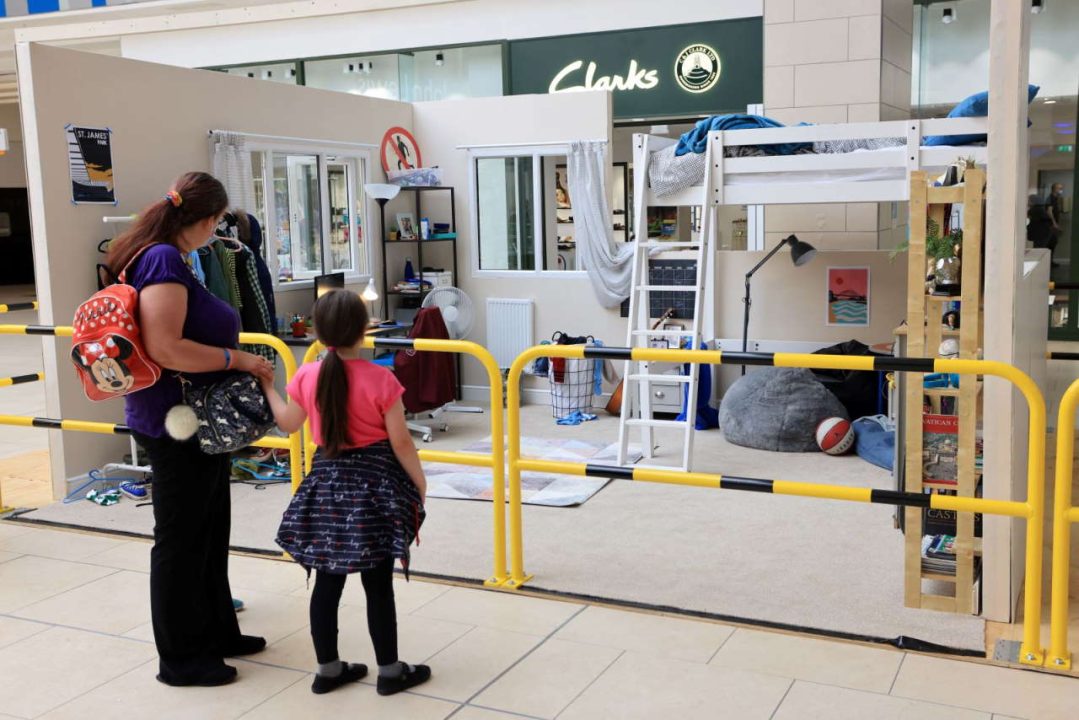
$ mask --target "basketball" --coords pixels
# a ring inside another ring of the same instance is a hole
[[[826,419],[819,424],[816,430],[816,442],[822,451],[831,455],[841,455],[847,452],[854,446],[855,434],[849,421],[839,417],[832,417]]]

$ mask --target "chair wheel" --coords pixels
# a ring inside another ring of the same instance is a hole
[[[433,438],[431,434],[426,434],[422,436],[422,441],[426,443],[429,443],[433,441]]]

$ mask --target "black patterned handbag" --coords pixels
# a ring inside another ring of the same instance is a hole
[[[274,419],[268,402],[256,379],[250,373],[237,373],[224,380],[202,387],[195,387],[182,377],[184,402],[194,413],[197,419],[197,433],[200,449],[207,454],[224,454],[243,449],[266,434],[274,425]]]

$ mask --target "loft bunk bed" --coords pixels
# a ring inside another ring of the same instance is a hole
[[[728,130],[709,133],[706,152],[673,156],[677,139],[641,134],[635,135],[635,191],[644,192],[644,206],[697,206],[906,201],[910,195],[909,172],[920,170],[941,172],[959,159],[971,158],[983,168],[988,158],[985,144],[925,145],[926,139],[938,136],[956,137],[987,134],[987,117],[973,117]],[[790,149],[792,145],[799,149],[791,154],[738,155],[770,152],[769,147]]]

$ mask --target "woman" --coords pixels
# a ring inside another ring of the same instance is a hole
[[[249,372],[261,380],[272,378],[273,370],[268,360],[237,350],[240,318],[230,306],[214,297],[199,281],[184,257],[208,242],[229,203],[223,185],[207,173],[189,173],[181,177],[163,199],[145,209],[133,226],[110,245],[107,264],[115,276],[129,264],[126,281],[139,291],[139,324],[147,354],[164,369],[160,380],[150,388],[126,396],[126,420],[139,443],[147,450],[153,474],[154,541],[150,574],[152,623],[159,656],[159,681],[172,686],[215,686],[233,681],[237,673],[223,658],[256,653],[265,647],[265,639],[241,634],[234,610],[227,576],[230,526],[229,456],[203,454],[195,438],[181,442],[166,435],[165,417],[169,409],[183,401],[178,372],[194,385],[214,383],[231,371]]]

